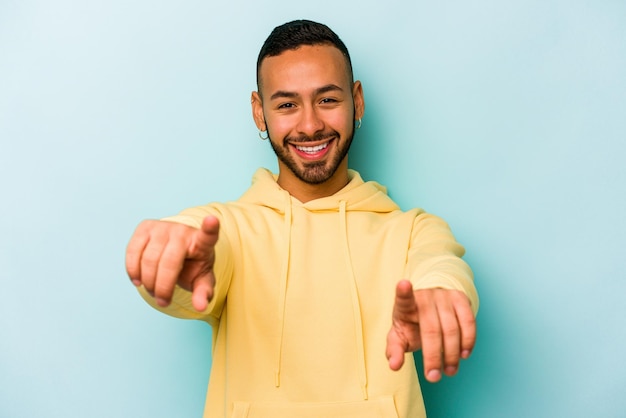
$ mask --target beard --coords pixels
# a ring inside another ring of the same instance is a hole
[[[305,135],[298,137],[285,137],[283,141],[282,146],[274,142],[269,135],[269,127],[267,131],[270,144],[277,157],[299,180],[307,184],[314,185],[321,184],[329,180],[335,173],[341,163],[347,155],[353,140],[355,130],[353,125],[352,131],[345,142],[336,150],[335,154],[322,161],[303,162],[301,168],[296,162],[290,152],[289,143],[296,143],[305,144],[308,142],[319,141],[333,137],[337,144],[340,144],[340,135],[337,131],[322,132],[311,137]]]

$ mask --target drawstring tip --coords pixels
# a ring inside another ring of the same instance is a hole
[[[280,373],[281,372],[277,371],[275,373],[275,387],[280,387]]]

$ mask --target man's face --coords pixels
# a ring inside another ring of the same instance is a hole
[[[355,110],[357,119],[362,116],[362,90],[359,82],[352,83],[345,58],[336,47],[325,45],[314,45],[287,51],[277,56],[264,58],[260,70],[260,95],[253,94],[253,113],[259,130],[267,130],[271,144],[279,160],[279,179],[291,181],[298,180],[310,185],[323,183],[338,175],[347,175],[347,154],[354,134]]]

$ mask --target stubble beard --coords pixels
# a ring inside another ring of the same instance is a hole
[[[314,185],[322,184],[332,178],[341,163],[347,155],[353,140],[355,130],[353,125],[352,132],[343,145],[330,160],[317,161],[311,162],[304,162],[301,168],[296,162],[290,153],[290,143],[300,143],[305,144],[308,142],[318,141],[334,137],[337,144],[339,144],[340,135],[335,131],[327,133],[321,133],[312,137],[302,136],[297,138],[287,137],[283,140],[282,146],[277,145],[269,135],[269,128],[268,131],[268,136],[271,147],[279,160],[301,181],[307,184]]]

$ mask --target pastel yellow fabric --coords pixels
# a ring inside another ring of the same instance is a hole
[[[180,318],[205,320],[213,326],[213,360],[204,417],[271,418],[292,417],[401,417],[422,418],[425,412],[412,355],[407,353],[405,366],[398,372],[390,371],[385,354],[386,336],[390,326],[396,283],[403,278],[411,280],[415,289],[436,287],[461,290],[469,297],[474,310],[478,310],[478,299],[470,269],[461,258],[465,250],[455,240],[446,223],[439,218],[417,209],[404,212],[387,196],[385,188],[374,182],[364,182],[357,172],[350,171],[351,182],[335,195],[303,203],[292,197],[278,186],[272,173],[260,168],[254,176],[252,186],[238,201],[224,204],[215,203],[186,210],[166,220],[199,227],[204,217],[210,214],[218,217],[221,223],[220,236],[216,248],[216,295],[205,312],[196,312],[191,305],[189,292],[176,288],[172,305],[162,309],[142,290],[143,297],[156,309]]]

